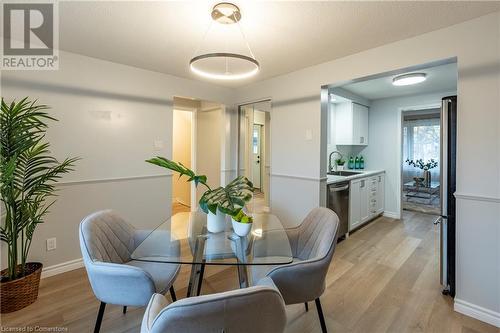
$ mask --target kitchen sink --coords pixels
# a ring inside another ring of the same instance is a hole
[[[351,171],[332,171],[327,173],[328,175],[343,176],[350,176],[360,174],[363,172]]]

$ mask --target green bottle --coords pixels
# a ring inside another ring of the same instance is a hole
[[[349,159],[348,164],[348,168],[350,169],[354,169],[355,163],[353,156],[352,155]]]
[[[364,169],[364,160],[363,156],[360,156],[359,163],[359,167],[360,169]]]
[[[356,156],[355,160],[355,164],[354,169],[359,169],[360,167],[360,161],[358,156]]]

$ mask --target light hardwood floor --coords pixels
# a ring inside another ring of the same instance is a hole
[[[386,218],[380,218],[362,229],[352,234],[350,238],[339,243],[327,279],[327,288],[321,299],[329,332],[500,332],[497,328],[452,311],[452,299],[441,295],[438,279],[438,233],[432,223],[435,218],[429,215],[407,212],[402,221]],[[92,332],[99,304],[93,295],[84,268],[42,280],[39,298],[34,304],[18,312],[2,316],[1,323],[3,327],[27,326],[66,327],[68,332]],[[121,314],[121,307],[109,305],[106,309],[101,332],[138,332],[144,309],[130,308],[126,315]],[[288,324],[286,332],[320,332],[319,323],[313,302],[308,313],[302,304],[287,307]],[[237,272],[231,268],[207,267],[202,293],[206,294],[237,288]],[[183,267],[175,286],[179,298],[185,296],[189,267]]]

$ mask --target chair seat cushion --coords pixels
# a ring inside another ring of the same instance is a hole
[[[155,285],[156,291],[158,293],[165,294],[170,287],[173,283],[179,271],[180,265],[176,264],[140,261],[136,260],[132,260],[124,264],[140,268],[148,273],[151,277]]]
[[[254,284],[264,278],[265,278],[268,272],[277,267],[282,266],[280,265],[252,265],[251,268],[252,280]],[[297,258],[293,258],[293,263],[301,261],[301,259]]]

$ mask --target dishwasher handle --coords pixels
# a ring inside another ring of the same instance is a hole
[[[347,185],[339,187],[330,186],[329,189],[330,187],[330,192],[338,192],[346,190],[349,188],[349,184],[347,184]]]

